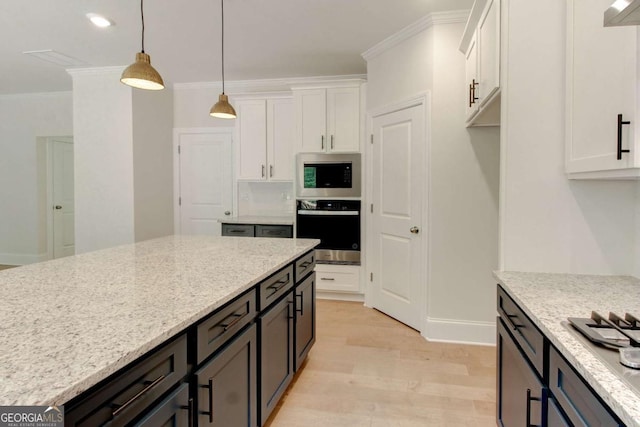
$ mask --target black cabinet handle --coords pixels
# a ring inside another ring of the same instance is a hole
[[[288,284],[289,284],[289,278],[287,277],[286,279],[282,279],[267,287],[267,289],[271,289],[273,292],[267,297],[270,297],[274,295],[281,289]]]
[[[122,405],[115,408],[112,412],[112,416],[115,417],[141,397],[147,392],[154,387],[165,378],[165,375],[162,375],[156,379],[148,384],[148,385]]]
[[[518,319],[518,315],[512,314],[507,314],[507,320],[510,325],[514,331],[516,331],[520,328],[522,328],[525,326],[523,325],[519,325],[515,323],[512,319],[513,318]]]
[[[233,313],[222,321],[218,326],[222,327],[224,331],[225,332],[231,328],[236,324],[239,322],[249,314],[250,313],[246,312],[242,314]],[[228,323],[222,323],[225,321],[230,318],[234,318]]]
[[[325,138],[323,134],[321,137],[321,149],[324,150],[325,146],[324,142],[324,138]]]
[[[303,292],[301,289],[300,294],[296,294],[296,298],[300,298],[299,308],[296,308],[296,312],[299,312],[302,317],[304,315],[303,310],[304,295],[303,297],[304,290]]]
[[[526,398],[526,422],[525,426],[528,427],[540,427],[540,426],[532,424],[531,425],[530,419],[531,421],[531,401],[540,401],[543,399],[536,397],[532,397],[531,394],[531,389],[527,389]]]
[[[622,160],[622,153],[628,153],[631,151],[628,149],[622,150],[622,125],[629,125],[631,121],[623,121],[623,115],[618,113],[617,120],[617,160]]]
[[[472,79],[472,82],[469,87],[470,91],[469,96],[470,94],[469,101],[469,107],[471,107],[478,99],[478,97],[476,97],[476,87],[477,87],[479,83],[474,80],[476,79]]]
[[[188,427],[194,427],[194,400],[193,398],[189,398],[188,403]]]
[[[208,379],[208,385],[200,386],[208,389],[208,393],[209,411],[207,412],[202,412],[202,414],[207,415],[208,415],[209,419],[209,423],[213,423],[213,378]]]

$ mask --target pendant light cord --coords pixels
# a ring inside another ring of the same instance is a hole
[[[142,47],[141,52],[144,53],[144,33],[145,29],[144,22],[143,1],[143,0],[141,0],[141,12],[142,30]]]
[[[221,36],[222,44],[222,94],[226,93],[225,92],[224,87],[224,33],[224,0],[221,0],[221,20],[222,24],[221,26],[222,38]]]

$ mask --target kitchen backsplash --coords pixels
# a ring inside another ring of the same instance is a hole
[[[295,202],[293,198],[293,182],[238,182],[238,216],[253,215],[282,216],[288,215],[293,216],[294,214]]]

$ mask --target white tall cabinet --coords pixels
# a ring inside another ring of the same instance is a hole
[[[501,0],[476,0],[470,15],[459,50],[465,54],[465,71],[467,100],[465,100],[466,108],[467,126],[485,126],[500,125],[500,68]]]
[[[236,162],[237,178],[241,180],[270,181],[293,181],[294,136],[294,120],[293,99],[289,97],[269,97],[238,99],[235,106],[237,113],[236,128]]]
[[[638,115],[637,104],[640,98],[637,92],[638,62],[638,27],[603,27],[603,13],[611,4],[611,0],[567,0],[567,16],[566,127],[566,172],[569,178],[640,178],[639,136],[636,131]]]
[[[294,89],[296,136],[298,143],[298,152],[358,152],[360,147],[360,89],[359,84],[345,87],[309,88]]]

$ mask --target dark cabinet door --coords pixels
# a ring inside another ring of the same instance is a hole
[[[260,334],[260,425],[264,425],[266,421],[293,378],[294,368],[293,358],[294,352],[294,321],[293,292],[289,293],[259,318]]]
[[[252,325],[237,337],[212,359],[196,372],[198,426],[235,427],[255,427],[257,423],[257,377],[256,372],[257,364],[256,360],[257,342],[256,326]]]
[[[314,272],[301,283],[296,286],[295,293],[295,304],[296,308],[295,329],[296,333],[295,348],[295,369],[298,370],[315,341],[315,290],[316,274]]]
[[[255,225],[255,237],[263,237],[286,238],[293,238],[293,225]]]
[[[255,232],[254,225],[222,223],[221,230],[221,236],[232,236],[255,237]]]
[[[571,427],[571,425],[565,418],[558,407],[554,399],[550,397],[549,399],[548,397],[547,427]]]
[[[135,427],[190,427],[194,424],[190,419],[193,415],[192,402],[189,398],[189,391],[188,384],[184,384],[164,399],[142,419],[139,422],[135,423]]]
[[[504,427],[518,427],[534,425],[542,425],[542,412],[543,386],[532,368],[499,317],[497,323],[498,334],[497,339],[497,366],[498,370],[497,389],[497,416],[499,424]]]

